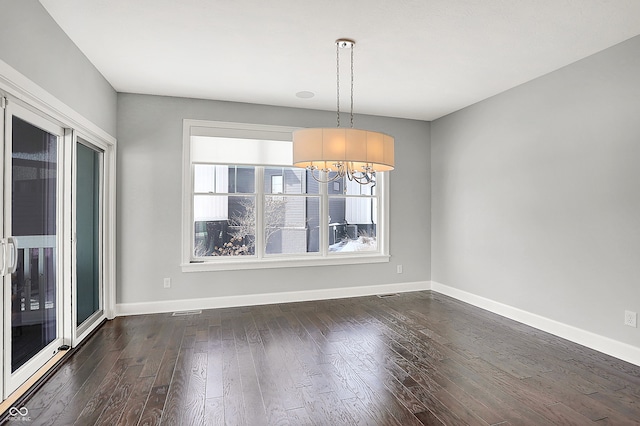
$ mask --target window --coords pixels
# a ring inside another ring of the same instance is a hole
[[[361,185],[344,178],[326,184],[316,181],[308,170],[292,167],[291,128],[242,124],[184,120],[183,247],[183,271],[192,271],[379,262],[389,261],[386,239],[387,210],[385,206],[385,175],[378,174],[376,185]]]
[[[276,194],[283,193],[283,175],[281,174],[279,175],[272,175],[271,178],[271,193]]]

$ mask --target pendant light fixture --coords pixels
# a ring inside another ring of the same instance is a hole
[[[309,169],[314,179],[320,182],[331,182],[345,177],[362,185],[375,184],[376,172],[390,171],[394,169],[394,138],[386,134],[367,130],[353,128],[354,116],[353,112],[354,88],[354,68],[353,64],[355,41],[348,39],[337,39],[336,44],[337,94],[337,128],[310,128],[293,131],[293,166]],[[340,49],[350,49],[351,81],[350,90],[350,128],[340,128]]]

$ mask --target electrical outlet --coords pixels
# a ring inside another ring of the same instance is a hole
[[[164,278],[163,284],[164,282],[164,288],[170,288],[171,286],[171,279],[169,278]]]
[[[403,272],[403,267],[400,263],[398,266],[397,264],[397,272],[398,274],[402,274]]]
[[[637,313],[635,312],[629,311],[625,311],[624,324],[631,327],[637,327]]]

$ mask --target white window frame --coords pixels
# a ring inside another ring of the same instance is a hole
[[[378,263],[389,262],[389,220],[388,173],[377,173],[378,216],[378,227],[376,235],[378,250],[373,252],[333,253],[328,252],[328,221],[321,220],[320,235],[320,253],[312,253],[272,255],[264,255],[262,244],[256,244],[256,254],[252,256],[222,256],[207,258],[193,258],[194,238],[193,201],[193,166],[191,158],[191,135],[248,139],[291,141],[293,131],[299,129],[294,127],[183,119],[183,185],[182,216],[182,252],[181,267],[183,272],[192,272],[314,266]],[[264,175],[260,169],[261,165],[256,165],[256,199],[258,215],[256,222],[256,240],[261,241],[262,218],[261,214],[264,197]],[[320,217],[327,217],[329,199],[325,185],[320,185]]]

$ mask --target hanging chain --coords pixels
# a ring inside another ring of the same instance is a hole
[[[354,126],[354,112],[353,114],[354,108],[354,51],[355,45],[354,43],[351,47],[351,57],[350,55],[351,63],[351,88],[350,99],[351,103],[350,108],[350,127],[353,128]]]
[[[337,97],[337,126],[339,129],[340,125],[340,73],[339,56],[340,44],[338,41],[336,44],[336,78],[337,94],[336,99]]]
[[[340,126],[340,48],[350,48],[350,127],[353,128],[354,122],[354,51],[355,43],[350,40],[336,40],[336,94],[337,92],[336,101],[336,105],[337,115],[336,117],[338,129]]]

